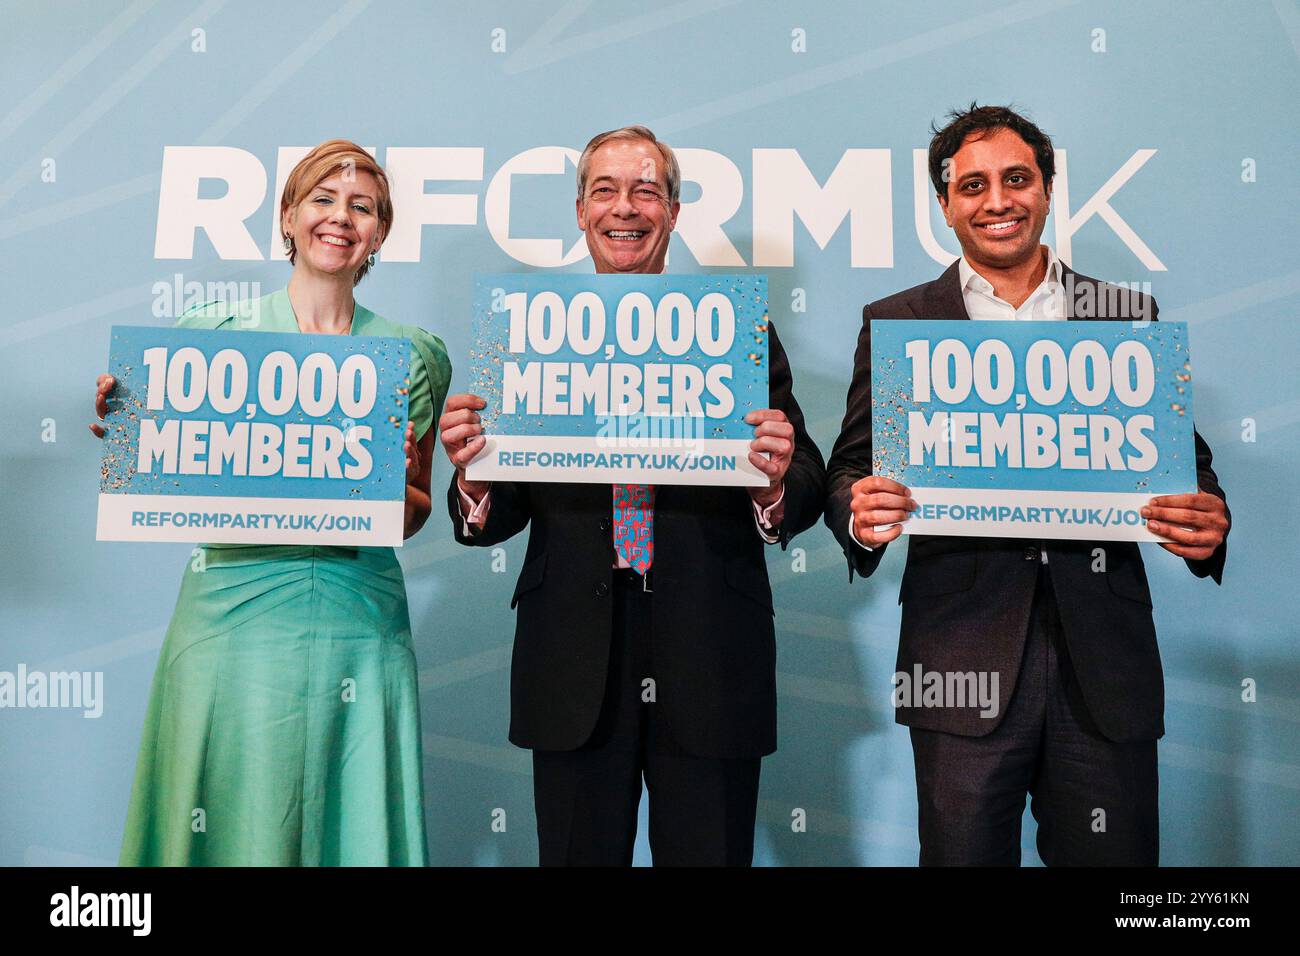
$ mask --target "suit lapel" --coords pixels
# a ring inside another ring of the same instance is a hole
[[[1066,320],[1083,320],[1098,317],[1094,314],[1086,315],[1080,318],[1075,315],[1077,300],[1081,291],[1081,277],[1062,262],[1061,267],[1062,295],[1063,305]],[[1096,289],[1094,284],[1091,291],[1095,294]]]
[[[927,286],[922,302],[922,318],[959,319],[968,320],[969,316],[965,307],[960,283],[959,260],[954,262],[940,277]]]

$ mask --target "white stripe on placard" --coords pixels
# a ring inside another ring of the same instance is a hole
[[[904,534],[917,534],[1091,540],[1157,541],[1168,540],[1149,532],[1140,511],[1157,493],[1120,493],[1100,492],[912,487],[911,492],[919,507],[902,526]],[[993,517],[988,509],[999,509]]]
[[[134,494],[100,494],[96,540],[131,541],[372,546],[401,546],[404,532],[404,501],[374,501]]]
[[[483,452],[466,468],[469,481],[518,480],[581,483],[642,483],[646,484],[761,487],[768,484],[768,478],[748,460],[750,439],[616,439],[594,436],[487,436]]]

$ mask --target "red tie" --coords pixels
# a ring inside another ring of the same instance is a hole
[[[614,484],[613,489],[613,527],[614,545],[617,552],[637,573],[644,575],[653,562],[653,486],[636,484]]]

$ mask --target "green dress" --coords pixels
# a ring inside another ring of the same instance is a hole
[[[213,545],[188,563],[153,681],[120,858],[121,865],[427,865],[417,677],[403,576],[393,548]],[[427,432],[446,395],[451,369],[441,340],[421,329],[393,324],[357,305],[351,330],[354,335],[400,336],[412,341],[409,413],[417,438]],[[258,300],[256,331],[298,332],[298,326],[285,289]],[[230,307],[204,306],[180,318],[180,327],[242,329]]]

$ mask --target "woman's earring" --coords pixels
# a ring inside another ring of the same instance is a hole
[[[289,235],[285,235],[283,241],[284,249],[285,253],[289,253],[292,249],[293,245],[293,240]]]
[[[368,258],[368,267],[373,268],[376,264],[376,255],[373,251]]]

